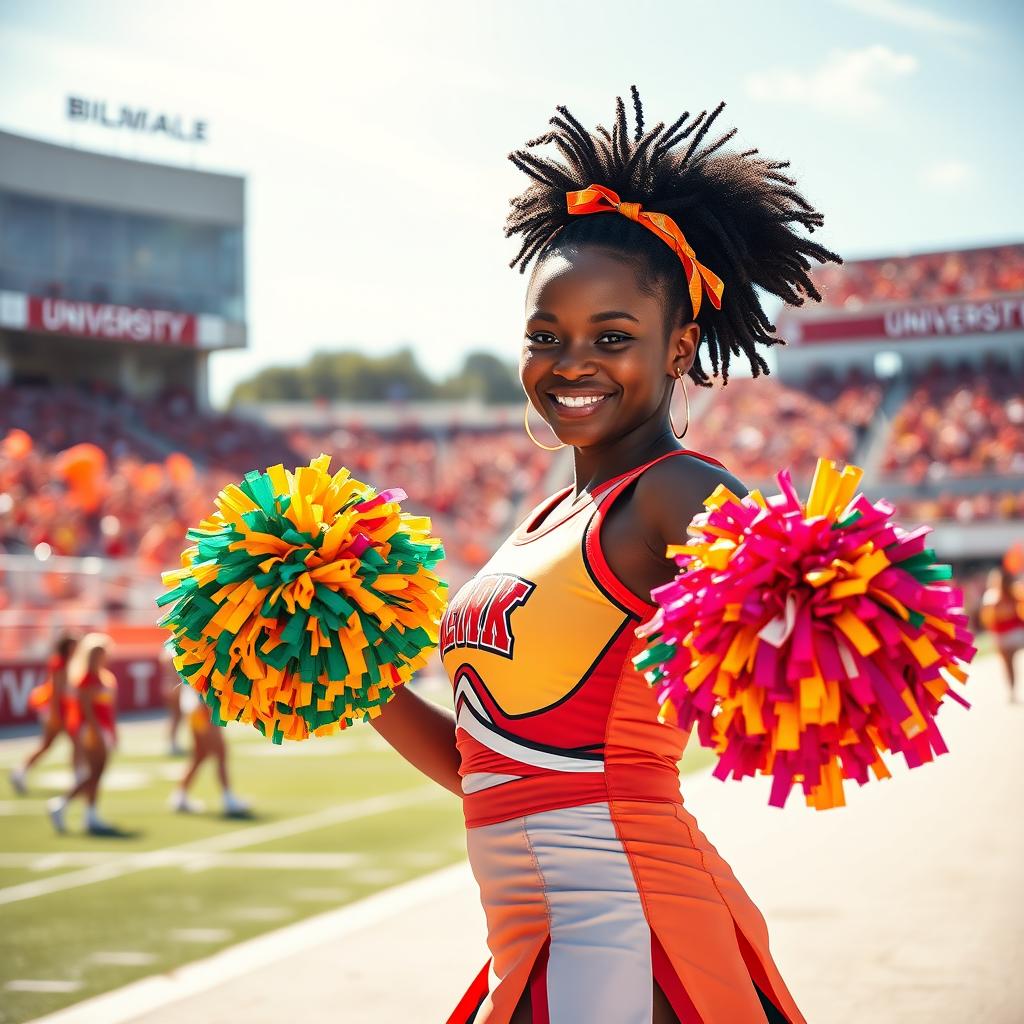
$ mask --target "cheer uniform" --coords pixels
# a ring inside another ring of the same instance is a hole
[[[74,697],[65,691],[59,703],[54,707],[54,676],[59,671],[66,670],[67,660],[54,654],[47,663],[47,675],[44,681],[32,689],[29,696],[29,705],[42,721],[45,729],[57,733],[66,729],[69,716],[73,711],[71,706],[74,702]]]
[[[984,606],[982,613],[982,622],[993,635],[997,648],[1002,652],[1011,654],[1024,647],[1024,622],[1019,611],[1020,605],[1012,595],[1009,599],[1002,599]]]
[[[100,672],[88,672],[75,685],[75,690],[78,695],[90,694],[92,698],[92,707],[101,736],[95,738],[90,731],[84,737],[87,744],[101,738],[109,750],[116,743],[116,679],[108,669]],[[67,722],[68,732],[76,736],[86,723],[77,698]]]
[[[527,987],[531,993],[534,1024],[650,1024],[654,976],[683,1024],[743,1024],[766,1021],[762,992],[790,1024],[805,1024],[772,959],[764,919],[681,802],[677,764],[688,736],[675,726],[659,722],[656,696],[631,661],[644,647],[633,631],[654,610],[614,577],[601,550],[601,525],[611,507],[658,458],[573,501],[569,487],[543,502],[451,602],[441,626],[440,651],[454,688],[469,859],[482,896],[491,957],[450,1018],[448,1024],[506,1024]]]

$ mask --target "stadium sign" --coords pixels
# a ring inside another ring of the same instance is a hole
[[[244,345],[244,332],[237,323],[229,323],[217,315],[187,313],[37,296],[0,290],[0,328],[119,342],[211,350]]]
[[[45,681],[49,671],[46,659],[36,658],[0,658],[0,726],[28,724],[36,718],[36,712],[28,702],[33,688]],[[110,667],[117,680],[117,702],[120,713],[162,707],[164,700],[160,685],[161,663],[157,655],[147,654],[136,657],[122,657],[113,659]]]
[[[791,344],[873,339],[899,341],[927,338],[998,333],[1021,330],[1024,326],[1024,296],[1013,295],[986,300],[908,305],[878,311],[868,315],[852,315],[817,318],[787,317],[778,330]]]
[[[184,313],[62,299],[29,296],[27,326],[31,330],[106,340],[186,346],[194,345],[196,340],[196,317]]]
[[[123,105],[115,108],[111,103],[109,114],[107,102],[90,100],[70,94],[67,98],[66,115],[69,121],[91,123],[114,129],[123,129],[143,134],[160,135],[184,142],[208,142],[208,121],[195,119],[187,120],[181,116],[150,110],[146,108]]]

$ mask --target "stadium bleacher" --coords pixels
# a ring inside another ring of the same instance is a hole
[[[550,456],[534,447],[519,429],[471,430],[454,423],[444,430],[408,427],[390,434],[364,426],[278,429],[227,414],[198,413],[180,396],[155,405],[112,395],[98,397],[63,389],[4,389],[0,404],[0,545],[5,552],[32,552],[43,544],[55,555],[138,556],[154,567],[175,562],[187,524],[204,514],[219,487],[251,468],[279,461],[294,465],[325,451],[377,486],[402,485],[414,506],[423,508],[449,531],[451,554],[470,565],[480,565],[514,515],[542,498]],[[686,438],[690,447],[713,454],[748,483],[762,484],[787,465],[798,480],[807,480],[818,455],[853,462],[884,396],[885,384],[859,371],[841,377],[824,372],[797,388],[772,378],[734,380],[716,391]],[[1024,396],[1019,375],[1003,364],[935,366],[916,380],[892,423],[879,483],[936,485],[956,477],[1024,474]],[[973,521],[986,518],[1012,518],[1020,513],[1018,493],[932,491],[903,503],[920,511],[919,517]]]
[[[39,384],[0,387],[0,559],[0,608],[58,607],[88,601],[114,607],[124,582],[111,584],[114,594],[72,584],[66,571],[46,570],[47,559],[100,557],[107,581],[128,579],[122,565],[158,587],[159,570],[176,564],[188,525],[207,515],[216,491],[249,470],[279,462],[295,466],[325,451],[376,487],[400,486],[409,493],[409,505],[430,515],[447,548],[449,575],[455,585],[483,564],[516,519],[554,487],[569,464],[533,447],[507,410],[471,427],[455,411],[418,422],[409,411],[379,417],[389,428],[366,424],[349,414],[337,420],[326,402],[321,417],[274,417],[198,409],[195,395],[181,386],[155,399],[132,397],[103,382],[84,389]],[[699,398],[685,444],[718,458],[749,486],[770,486],[778,469],[788,466],[799,486],[805,486],[819,455],[866,466],[865,490],[876,495],[891,494],[906,521],[972,525],[1010,523],[1024,519],[1024,386],[1020,359],[1012,347],[959,346],[939,339],[940,356],[884,378],[876,375],[869,345],[858,358],[833,365],[827,345],[817,345],[811,372],[750,380],[739,377]],[[971,301],[1024,294],[1024,245],[1005,246],[859,261],[815,272],[827,308],[854,319],[866,308],[926,301]],[[30,568],[37,559],[43,583],[36,600],[23,589],[12,597],[11,558]],[[907,342],[920,354],[924,342]]]
[[[894,419],[890,441],[882,469],[887,476],[895,474],[912,483],[939,482],[946,478],[988,474],[1024,474],[1024,392],[1020,374],[1004,363],[990,359],[979,367],[959,362],[953,365],[936,363],[913,380],[911,393]]]
[[[853,311],[871,305],[956,299],[977,300],[989,298],[998,294],[1024,291],[1024,245],[1014,244],[955,251],[938,252],[851,262],[841,265],[828,265],[814,269],[813,278],[822,296],[824,305]]]
[[[882,385],[857,373],[844,380],[825,374],[817,376],[805,387],[791,387],[772,377],[755,379],[733,378],[726,387],[715,391],[703,415],[693,421],[685,443],[694,449],[714,455],[746,483],[768,482],[780,468],[789,467],[795,478],[805,479],[812,473],[818,456],[845,461],[854,459],[857,447],[882,398]]]

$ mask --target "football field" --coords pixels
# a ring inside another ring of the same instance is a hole
[[[459,801],[411,769],[366,726],[335,736],[275,748],[249,727],[229,726],[233,789],[253,804],[254,819],[240,822],[222,818],[213,765],[204,765],[194,791],[208,809],[200,815],[172,814],[166,802],[187,761],[167,754],[166,724],[160,719],[124,723],[99,808],[104,817],[127,833],[118,839],[83,835],[78,806],[69,811],[69,833],[56,836],[45,813],[45,800],[69,783],[68,747],[56,744],[29,777],[29,795],[18,798],[6,783],[6,774],[33,747],[33,737],[0,739],[4,792],[0,793],[0,1009],[1,1024],[25,1021],[139,978],[204,957],[220,949],[463,859],[465,850]],[[707,752],[693,747],[683,765],[690,770],[708,763]]]

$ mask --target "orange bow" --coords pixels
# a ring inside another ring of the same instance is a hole
[[[701,304],[703,291],[716,309],[720,309],[725,285],[720,278],[698,261],[692,248],[673,219],[662,213],[643,211],[639,203],[623,203],[614,191],[603,186],[592,184],[585,189],[567,192],[567,206],[569,214],[574,215],[609,212],[617,212],[649,230],[671,247],[682,263],[687,277],[693,317],[697,317]]]

